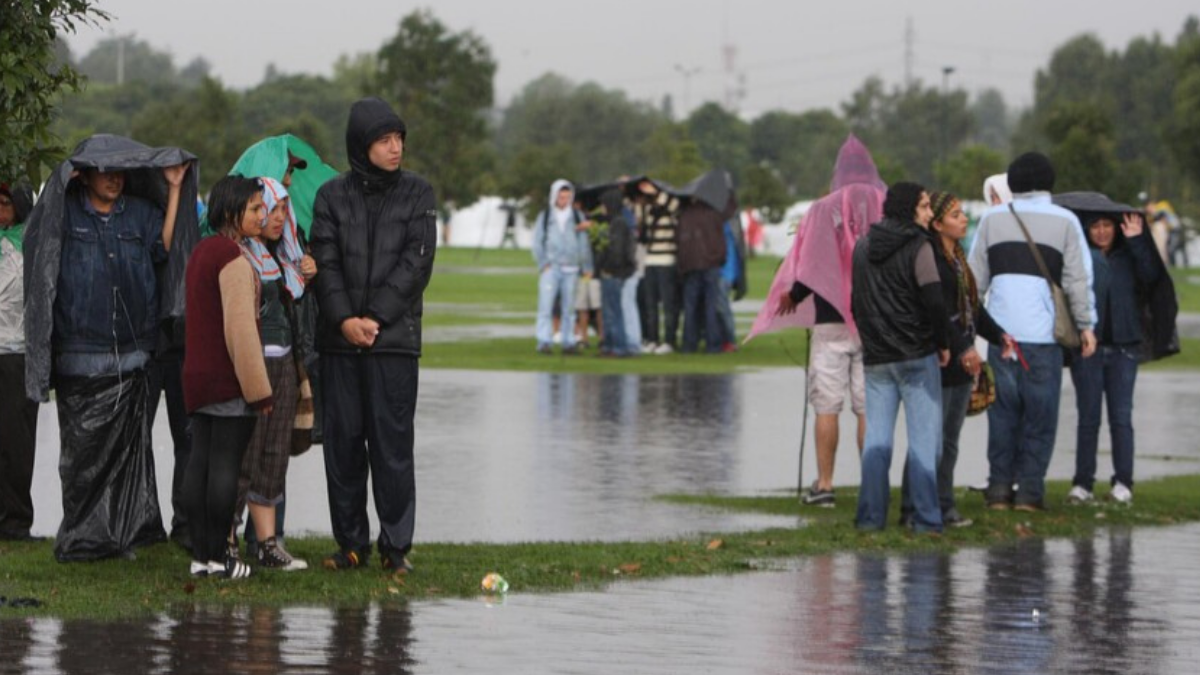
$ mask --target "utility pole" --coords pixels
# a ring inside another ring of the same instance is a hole
[[[684,84],[683,97],[683,103],[681,115],[687,115],[690,111],[690,82],[692,76],[700,72],[700,67],[693,67],[687,68],[680,64],[675,64],[674,69],[682,75]]]
[[[941,127],[940,160],[941,165],[944,166],[947,160],[948,146],[948,86],[949,76],[955,72],[955,67],[951,66],[944,66],[942,69],[942,85],[941,112],[942,122]]]

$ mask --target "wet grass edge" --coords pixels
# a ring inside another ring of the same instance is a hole
[[[1034,513],[987,511],[979,494],[967,494],[959,500],[959,511],[976,522],[972,527],[949,530],[942,536],[917,535],[893,525],[898,517],[898,495],[895,491],[887,530],[862,534],[853,527],[855,489],[838,487],[838,505],[831,509],[800,506],[794,493],[756,496],[675,494],[658,497],[665,502],[700,507],[797,517],[796,527],[736,532],[716,532],[656,541],[487,544],[419,543],[410,557],[417,570],[409,575],[386,573],[374,558],[362,569],[334,572],[319,568],[322,557],[336,549],[330,537],[289,538],[289,548],[316,568],[303,573],[261,572],[245,581],[192,580],[187,574],[188,555],[178,546],[164,543],[139,550],[136,559],[59,565],[52,557],[52,542],[0,543],[0,596],[38,598],[43,604],[38,608],[0,608],[0,620],[22,617],[111,620],[168,611],[184,611],[197,605],[334,606],[482,596],[478,583],[487,572],[500,572],[511,584],[511,593],[542,593],[601,589],[620,580],[742,573],[771,566],[770,560],[841,552],[895,554],[1000,545],[1028,537],[1067,538],[1086,537],[1105,527],[1160,526],[1200,521],[1200,474],[1167,477],[1138,483],[1133,507],[1101,501],[1087,506],[1066,506],[1067,481],[1053,481],[1047,485],[1048,512]]]

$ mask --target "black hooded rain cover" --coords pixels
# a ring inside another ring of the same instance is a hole
[[[92,168],[107,172],[126,171],[125,194],[144,198],[166,210],[168,187],[161,169],[192,161],[182,185],[173,238],[166,267],[159,275],[160,320],[184,316],[184,283],[187,260],[199,239],[199,229],[196,205],[198,192],[198,165],[196,156],[184,150],[172,147],[152,148],[124,137],[99,133],[83,141],[75,148],[71,157],[60,164],[49,179],[27,224],[24,247],[25,267],[26,393],[31,400],[47,402],[51,376],[53,313],[60,266],[65,196],[74,171]]]

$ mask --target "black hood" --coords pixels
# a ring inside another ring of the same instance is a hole
[[[885,218],[869,229],[867,236],[869,240],[869,261],[874,264],[882,263],[914,239],[920,237],[928,237],[928,232],[913,221]]]
[[[375,97],[368,97],[355,102],[352,106],[346,132],[346,143],[347,155],[353,172],[369,189],[385,187],[400,179],[401,170],[387,171],[375,166],[369,159],[368,152],[372,143],[384,135],[393,132],[399,132],[403,140],[406,136],[406,125],[385,101]]]
[[[25,223],[31,213],[33,206],[33,195],[31,186],[26,181],[22,181],[10,186],[9,184],[0,183],[0,191],[8,195],[12,201],[15,215],[13,225]]]

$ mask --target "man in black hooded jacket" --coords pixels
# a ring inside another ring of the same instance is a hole
[[[385,569],[412,570],[406,556],[411,548],[415,521],[414,418],[418,387],[418,361],[421,345],[422,296],[431,276],[436,240],[436,209],[434,191],[426,180],[400,168],[407,128],[388,104],[377,98],[365,98],[352,105],[345,135],[351,170],[324,184],[316,195],[312,228],[312,253],[318,264],[317,293],[321,316],[318,333],[324,401],[324,451],[332,530],[340,549],[323,562],[328,569],[344,569],[365,565],[370,552],[369,525],[366,508],[369,473],[381,529],[377,544]]]
[[[908,443],[908,482],[915,510],[911,527],[920,532],[942,532],[943,526],[937,490],[936,469],[941,446],[941,368],[949,359],[948,324],[934,252],[927,229],[932,214],[929,197],[922,186],[902,181],[890,186],[883,205],[884,218],[856,243],[852,267],[852,310],[863,344],[866,409],[866,428],[862,465],[862,479],[855,525],[862,530],[877,530],[885,527],[889,497],[888,474],[892,456],[894,428],[901,402],[904,406]]]

